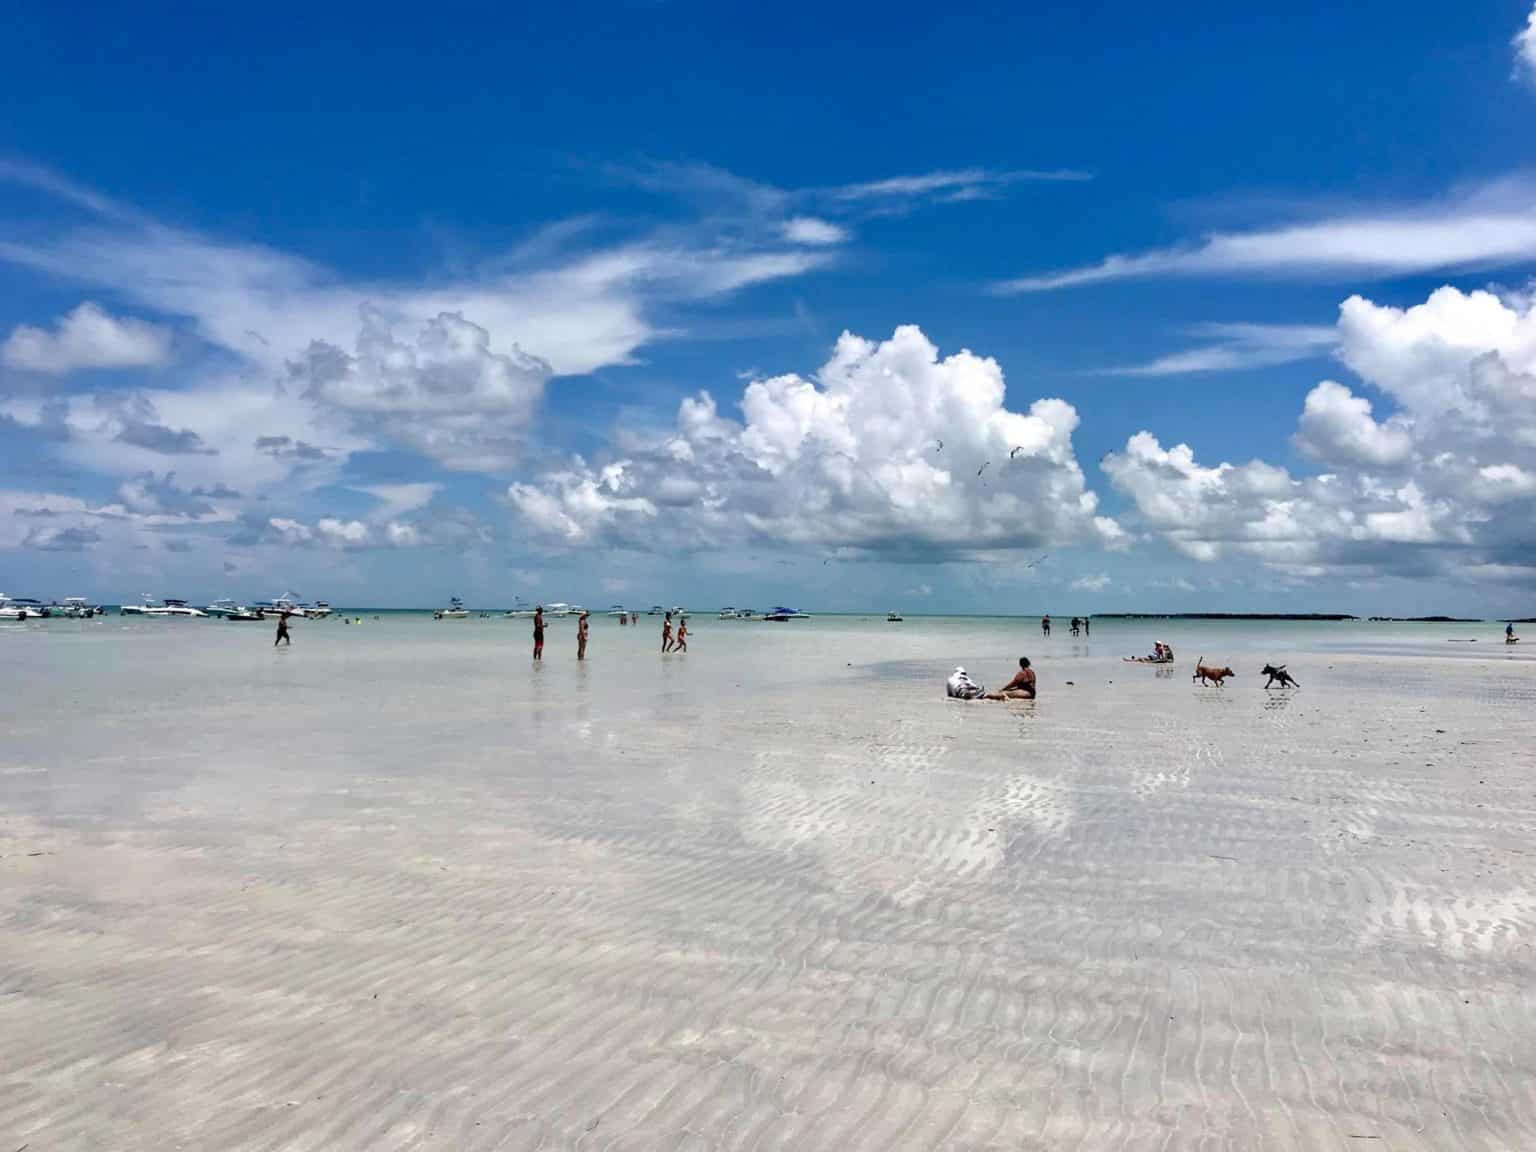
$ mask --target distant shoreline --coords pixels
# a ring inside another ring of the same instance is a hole
[[[1358,621],[1359,617],[1347,614],[1291,613],[1130,613],[1095,613],[1090,619],[1129,620],[1200,620],[1333,622]]]

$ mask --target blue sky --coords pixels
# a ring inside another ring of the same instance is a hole
[[[442,4],[429,15],[362,8],[259,19],[169,9],[15,12],[0,57],[0,589],[22,596],[305,595],[386,606],[527,599],[1063,613],[1137,608],[1532,613],[1536,571],[1536,146],[1536,25],[1529,7],[1358,4],[1261,10],[999,5],[904,13],[862,6],[784,14],[675,3],[516,11]]]

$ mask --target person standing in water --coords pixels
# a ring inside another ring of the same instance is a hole
[[[1089,617],[1083,617],[1082,624],[1085,638],[1091,634],[1091,626]]]
[[[274,646],[276,648],[280,643],[291,647],[291,637],[289,631],[288,621],[290,613],[284,610],[279,616]]]
[[[1042,617],[1041,626],[1043,636],[1049,637],[1051,630],[1051,621],[1048,614]]]
[[[542,605],[536,608],[533,620],[533,638],[534,642],[533,657],[534,661],[542,661],[545,626]]]
[[[674,651],[687,652],[687,621],[686,616],[680,616],[674,647]]]
[[[577,657],[578,661],[584,660],[587,646],[589,612],[583,611],[579,618],[577,630]]]
[[[661,650],[663,654],[670,652],[673,647],[673,639],[672,614],[669,612],[665,614],[662,633],[662,648]]]

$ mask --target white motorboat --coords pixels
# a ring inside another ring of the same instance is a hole
[[[738,610],[733,607],[726,607],[721,610],[718,615],[718,619],[723,621],[728,620],[734,620],[739,618]]]
[[[573,612],[579,610],[564,602],[552,602],[544,607],[544,614],[546,618],[561,618],[570,616]]]
[[[22,597],[7,597],[0,593],[0,599],[10,608],[16,610],[19,614],[15,619],[45,619],[54,614],[52,608],[35,599]]]
[[[67,618],[81,619],[90,618],[104,614],[104,610],[98,606],[91,605],[84,597],[68,597],[54,609],[56,613]]]
[[[265,618],[260,611],[239,604],[232,599],[224,598],[211,603],[204,611],[210,616],[238,622],[258,622]]]
[[[887,622],[903,622],[904,619],[901,614],[895,611],[891,611],[886,618]]]
[[[465,608],[461,599],[457,597],[452,597],[448,608],[436,610],[433,618],[439,620],[450,619],[467,619],[471,613]]]
[[[628,612],[622,605],[612,605],[606,614],[609,617],[623,617],[627,618]]]
[[[146,594],[139,605],[126,604],[120,607],[120,615],[140,615],[159,618],[166,617],[206,617],[207,613],[200,609],[189,606],[185,600],[176,598],[166,598],[158,602]]]
[[[654,616],[663,615],[666,611],[664,607],[660,605],[653,605],[648,610],[646,614],[650,616]]]
[[[24,621],[29,618],[30,613],[24,604],[16,601],[0,592],[0,621],[17,622]]]

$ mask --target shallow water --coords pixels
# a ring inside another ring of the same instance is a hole
[[[1101,621],[1090,640],[1040,636],[1037,620],[826,618],[779,625],[694,619],[691,653],[661,658],[655,617],[632,629],[595,617],[588,664],[574,662],[574,621],[552,621],[544,667],[531,666],[528,622],[396,615],[360,624],[296,622],[292,650],[272,651],[268,626],[109,618],[0,628],[0,1036],[0,1133],[33,1147],[98,1148],[1304,1148],[1536,1147],[1536,896],[1532,883],[1536,662],[1485,626]],[[941,681],[956,663],[995,685],[1023,653],[1038,667],[1041,699],[1009,705],[945,701]],[[1157,638],[1179,651],[1174,669],[1122,664]],[[1222,689],[1190,685],[1197,656],[1238,671]],[[1287,662],[1303,689],[1263,691],[1263,661]]]

